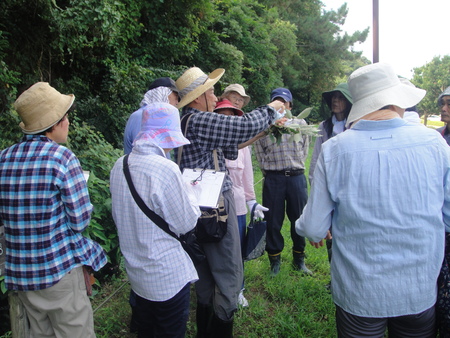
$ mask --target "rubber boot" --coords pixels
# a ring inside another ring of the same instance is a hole
[[[197,303],[196,314],[197,336],[195,337],[200,338],[204,338],[211,337],[211,324],[213,317],[213,312],[212,305],[203,304]]]
[[[279,253],[275,255],[268,254],[270,265],[271,272],[270,274],[271,276],[275,276],[279,273],[280,269],[281,261],[281,253]]]
[[[302,272],[308,275],[312,276],[313,274],[306,266],[304,261],[305,257],[305,253],[303,252],[302,252],[293,251],[293,266],[294,270]]]
[[[216,338],[232,338],[233,336],[233,319],[230,321],[224,321],[219,318],[215,315],[214,316],[212,322],[212,333],[211,337]]]

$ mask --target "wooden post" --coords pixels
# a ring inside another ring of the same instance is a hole
[[[14,338],[30,338],[30,329],[28,320],[25,308],[22,303],[18,296],[17,292],[13,291],[9,291],[8,300],[9,300],[10,316],[12,336]]]
[[[373,0],[373,26],[372,24],[373,32],[373,63],[375,63],[379,62],[379,1],[377,0]]]

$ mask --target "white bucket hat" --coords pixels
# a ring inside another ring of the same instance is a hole
[[[225,70],[221,68],[215,70],[208,75],[205,74],[200,68],[196,67],[192,67],[185,71],[176,82],[176,86],[179,91],[180,100],[177,106],[179,109],[186,105],[190,103],[204,93],[209,89],[216,83],[217,83],[222,76],[224,74]]]
[[[364,66],[356,70],[349,76],[348,83],[350,92],[353,99],[353,104],[347,120],[346,126],[353,122],[358,120],[368,114],[376,111],[387,105],[394,105],[404,109],[411,107],[420,102],[425,95],[427,91],[402,83],[391,66],[385,63],[376,63],[370,65]]]

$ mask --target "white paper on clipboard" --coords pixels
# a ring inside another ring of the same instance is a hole
[[[225,172],[221,172],[213,170],[207,169],[192,169],[184,168],[182,175],[184,181],[190,184],[192,184],[192,188],[195,192],[195,194],[198,198],[198,203],[200,207],[216,208],[218,204],[219,198],[221,192],[225,177]],[[196,182],[193,185],[192,182]]]

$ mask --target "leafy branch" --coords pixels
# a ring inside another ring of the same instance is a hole
[[[282,136],[286,134],[291,135],[288,140],[288,142],[297,142],[301,140],[302,136],[318,136],[318,129],[315,125],[300,124],[296,122],[301,120],[307,117],[313,108],[307,108],[300,113],[297,117],[294,116],[290,118],[283,122],[278,121],[274,124],[268,129],[268,133],[272,141],[279,145],[282,140]]]

